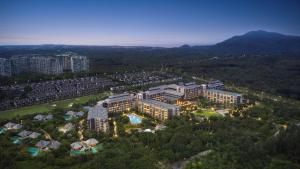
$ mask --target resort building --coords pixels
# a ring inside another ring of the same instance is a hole
[[[139,111],[150,115],[151,116],[161,120],[166,120],[174,116],[179,116],[180,114],[179,106],[169,104],[161,102],[155,100],[147,99],[142,99],[144,100],[139,100],[137,104],[139,106],[137,106]]]
[[[203,89],[201,86],[202,85],[198,85],[194,82],[189,82],[191,83],[180,84],[178,85],[177,92],[185,94],[184,95],[184,99],[190,99],[195,98],[200,96]]]
[[[134,96],[130,94],[126,93],[122,93],[124,94],[112,95],[114,96],[109,96],[109,98],[105,100],[104,105],[105,108],[107,108],[108,112],[119,112],[128,111],[133,108],[136,107],[136,100]]]
[[[102,101],[98,103],[99,104],[89,110],[87,120],[89,130],[93,130],[98,132],[102,131],[103,132],[107,132],[109,129],[108,114],[107,109],[103,107],[103,101]]]
[[[145,92],[144,91],[143,97],[141,93],[140,95],[139,93],[138,98],[149,99],[151,99],[167,103],[174,104],[179,100],[182,99],[191,99],[200,96],[202,92],[203,88],[202,86],[198,85],[194,82],[189,82],[191,83],[186,83],[184,84],[182,83],[178,85],[176,84],[163,85],[151,88]]]
[[[241,104],[243,99],[241,94],[232,92],[225,91],[213,89],[206,89],[208,90],[204,90],[204,92],[203,96],[208,99],[215,102],[225,104]]]

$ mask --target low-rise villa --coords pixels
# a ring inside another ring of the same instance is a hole
[[[92,138],[90,139],[89,139],[85,141],[75,142],[70,145],[71,147],[71,155],[77,155],[89,153],[95,153],[99,150],[97,150],[97,145],[99,144],[98,140],[97,140],[93,138]]]
[[[72,123],[69,123],[65,124],[65,125],[58,128],[59,131],[65,133],[70,131],[74,129],[75,127],[76,126]]]
[[[40,114],[36,115],[33,119],[37,121],[43,121],[52,120],[53,119],[53,115],[52,114],[46,115],[45,115]]]
[[[40,140],[35,146],[43,150],[56,149],[58,149],[60,147],[61,143],[55,140],[45,141],[47,140]]]
[[[11,122],[9,122],[5,124],[4,127],[8,130],[14,129],[17,130],[22,128],[23,126],[23,125]]]
[[[28,137],[33,139],[38,138],[41,134],[36,132],[32,132]]]
[[[26,138],[31,134],[33,133],[30,131],[24,130],[20,132],[19,131],[18,136],[20,136],[22,138]]]

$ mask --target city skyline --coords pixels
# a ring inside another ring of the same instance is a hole
[[[156,1],[119,1],[115,0],[111,1],[89,1],[88,3],[83,1],[71,1],[67,0],[59,1],[41,1],[31,0],[27,1],[15,0],[10,1],[5,0],[0,2],[0,45],[27,45],[50,44],[83,45],[116,45],[133,46],[137,45],[150,46],[178,46],[183,44],[198,45],[210,45],[222,41],[235,35],[243,34],[249,31],[258,30],[263,30],[292,35],[300,35],[300,23],[299,19],[300,13],[298,9],[300,5],[299,1],[247,1],[249,2],[229,1],[224,2],[218,1]]]

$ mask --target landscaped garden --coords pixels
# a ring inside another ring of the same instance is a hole
[[[217,116],[218,117],[222,116],[222,115],[218,113],[214,110],[210,109],[200,109],[198,110],[193,112],[193,114],[195,114],[197,116],[203,116],[208,118],[213,116]]]

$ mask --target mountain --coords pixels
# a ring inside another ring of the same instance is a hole
[[[220,43],[218,43],[211,48],[213,53],[234,54],[300,54],[300,37],[296,36],[285,35],[278,33],[259,30],[257,31],[252,31],[240,36],[235,36]]]

